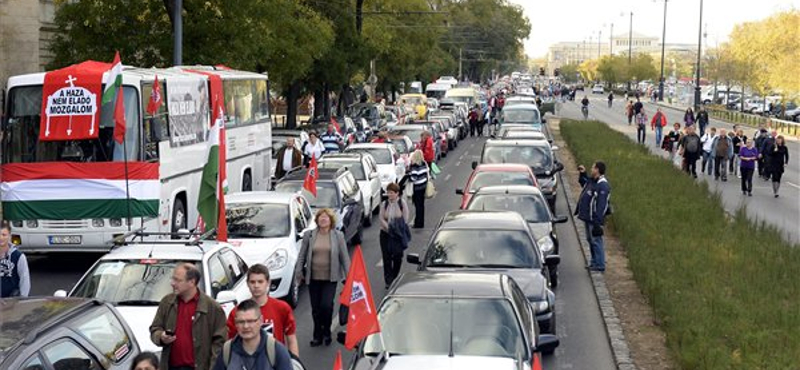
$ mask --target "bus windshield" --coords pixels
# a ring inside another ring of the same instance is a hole
[[[2,163],[76,162],[100,162],[123,161],[125,149],[129,162],[140,159],[140,131],[139,100],[136,88],[129,86],[123,86],[126,123],[125,147],[113,141],[114,122],[113,117],[114,101],[102,105],[98,139],[63,141],[39,141],[42,95],[42,85],[36,86],[23,86],[11,88],[8,97],[8,119],[2,138]]]

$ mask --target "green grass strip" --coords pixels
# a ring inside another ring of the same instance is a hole
[[[726,215],[719,196],[711,191],[705,183],[698,183],[661,158],[601,122],[561,120],[561,133],[577,161],[589,167],[596,158],[605,161],[608,167],[607,176],[611,185],[614,214],[611,218],[611,227],[625,249],[637,283],[653,307],[666,333],[668,346],[683,369],[800,369],[800,249],[786,242],[774,227],[749,220],[742,208],[733,218]]]

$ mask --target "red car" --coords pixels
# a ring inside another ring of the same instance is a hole
[[[434,126],[439,136],[440,150],[442,157],[446,157],[449,151],[449,146],[447,136],[447,131],[444,126],[442,122],[438,120],[432,120]]]
[[[481,187],[488,186],[521,185],[527,185],[539,187],[536,177],[529,166],[521,164],[481,164],[476,167],[468,178],[465,189],[457,188],[455,194],[462,195],[462,199],[460,209],[465,209],[471,198]]]

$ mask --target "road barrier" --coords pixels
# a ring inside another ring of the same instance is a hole
[[[709,108],[708,110],[710,115],[715,118],[720,119],[737,124],[743,124],[754,127],[764,124],[767,128],[774,129],[781,133],[791,135],[797,137],[800,133],[800,123],[769,117],[729,110],[716,108]]]

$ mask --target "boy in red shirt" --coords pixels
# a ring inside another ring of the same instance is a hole
[[[292,309],[286,302],[269,297],[270,277],[268,268],[262,264],[255,264],[248,269],[247,274],[247,285],[252,295],[252,299],[259,304],[264,322],[262,326],[266,328],[267,332],[271,333],[276,340],[284,344],[292,354],[299,357],[299,349],[296,334],[296,327],[295,320]],[[236,309],[234,308],[229,315],[227,322],[229,340],[237,335],[237,331],[234,320],[235,319]]]

